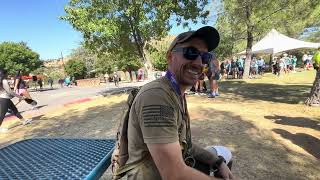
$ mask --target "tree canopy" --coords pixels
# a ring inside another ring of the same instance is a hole
[[[87,72],[86,66],[84,62],[80,60],[76,59],[72,59],[68,61],[67,61],[65,65],[65,70],[68,75],[75,78],[76,79],[81,79],[85,77]]]
[[[145,55],[145,51],[150,45],[147,43],[151,40],[156,40],[166,36],[172,26],[173,18],[177,24],[182,24],[188,27],[188,20],[197,21],[205,21],[209,13],[204,7],[208,4],[208,0],[189,0],[169,1],[149,0],[145,1],[141,0],[130,1],[100,0],[71,0],[65,8],[66,14],[62,19],[67,21],[77,30],[83,33],[85,46],[100,54],[109,53],[116,57],[121,53],[121,58],[116,58],[115,61],[123,60],[128,62],[128,60],[136,59],[140,61],[147,69],[151,69],[152,65]]]
[[[10,74],[15,74],[17,70],[21,70],[25,73],[29,73],[34,70],[38,68],[42,65],[42,61],[40,61],[39,56],[39,54],[35,52],[28,47],[26,43],[22,42],[18,43],[10,42],[4,42],[0,44],[0,66],[1,68],[5,68],[8,72]]]

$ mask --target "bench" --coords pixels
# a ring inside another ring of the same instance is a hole
[[[111,156],[114,149],[115,140],[111,139],[28,139],[10,145],[1,149],[0,150],[0,179],[99,179],[110,165],[111,163]]]

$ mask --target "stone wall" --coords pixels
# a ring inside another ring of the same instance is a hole
[[[89,79],[83,79],[77,80],[77,86],[82,87],[95,86],[99,86],[100,84],[100,78],[91,78]]]

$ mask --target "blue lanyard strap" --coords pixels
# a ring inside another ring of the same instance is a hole
[[[181,97],[181,91],[179,86],[175,78],[174,79],[174,75],[168,70],[166,73],[165,77],[171,82],[171,84],[178,95]]]

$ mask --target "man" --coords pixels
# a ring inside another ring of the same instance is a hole
[[[53,79],[50,77],[49,76],[48,83],[51,89],[53,89]]]
[[[292,58],[292,66],[293,72],[296,72],[297,59],[295,55],[293,55]]]
[[[265,63],[264,59],[261,57],[257,60],[258,69],[258,73],[259,75],[263,75],[263,70]]]
[[[120,86],[119,85],[119,76],[117,72],[114,72],[113,77],[114,82],[116,87]]]
[[[209,81],[209,86],[210,84],[211,91],[208,96],[208,98],[216,98],[214,97],[219,96],[218,87],[219,89],[218,82],[219,78],[220,80],[220,69],[219,62],[216,57],[217,56],[213,56],[210,62],[209,63],[209,72],[210,72],[208,77]]]
[[[244,70],[244,59],[241,57],[239,57],[236,62],[236,64],[238,68],[238,79],[242,79]]]
[[[207,150],[199,147],[191,142],[190,121],[185,96],[186,89],[196,83],[202,72],[203,64],[208,63],[212,56],[209,52],[213,50],[218,46],[219,40],[219,34],[213,27],[207,26],[196,30],[183,33],[177,36],[169,48],[167,54],[168,70],[165,76],[161,78],[144,85],[136,96],[132,104],[128,120],[127,131],[127,145],[128,155],[124,166],[116,171],[113,175],[126,174],[129,180],[156,180],[160,179],[167,180],[187,180],[192,179],[203,180],[216,179],[186,165],[198,167],[202,164],[212,167],[217,168],[220,176],[224,179],[234,179],[226,163],[231,162],[231,152],[227,149],[223,147],[211,147]],[[217,154],[221,155],[219,158]]]

